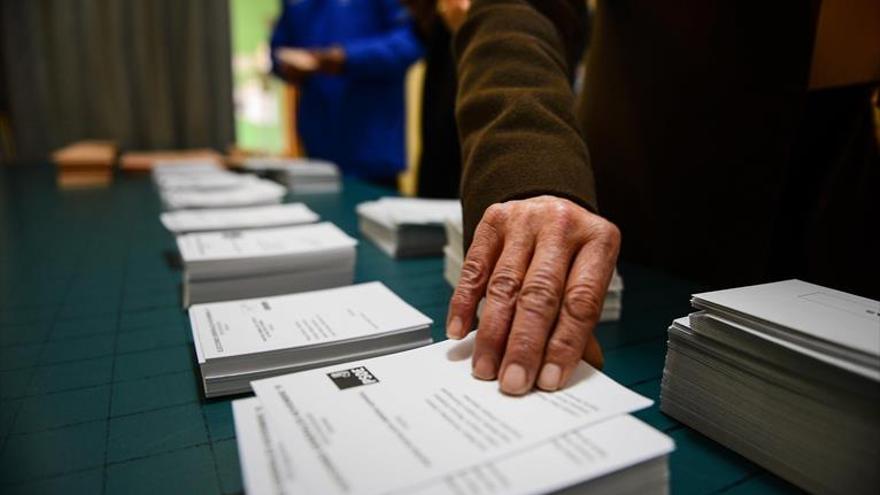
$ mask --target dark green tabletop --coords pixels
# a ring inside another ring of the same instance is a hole
[[[0,167],[0,493],[236,493],[242,490],[230,401],[202,399],[187,317],[180,307],[180,272],[173,262],[176,250],[173,238],[159,225],[159,202],[148,177],[119,177],[109,189],[57,191],[51,166]],[[606,372],[616,380],[657,401],[665,352],[666,330],[672,319],[689,313],[689,295],[701,287],[639,266],[621,265],[625,286],[622,321],[601,325],[598,333],[606,354]],[[657,405],[636,415],[674,438],[677,448],[671,459],[672,493],[786,493],[795,489],[751,463],[659,412]],[[393,261],[365,240],[358,247],[356,281],[381,280],[404,299],[434,319],[433,337],[444,339],[443,323],[450,291],[442,276],[442,258]],[[345,181],[342,195],[289,196],[288,201],[301,201],[357,238],[358,234],[354,205],[390,192],[355,181]]]

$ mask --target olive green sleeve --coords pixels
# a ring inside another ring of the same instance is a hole
[[[495,203],[543,195],[563,197],[595,211],[595,189],[586,146],[574,114],[574,95],[571,88],[570,76],[580,55],[579,36],[587,30],[582,1],[535,0],[535,6],[525,0],[477,1],[473,3],[467,19],[455,37],[454,44],[459,81],[456,112],[463,153],[462,199],[464,214],[465,248],[470,245],[474,230],[486,208]]]

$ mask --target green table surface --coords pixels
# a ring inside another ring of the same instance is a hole
[[[181,272],[174,266],[175,242],[159,223],[160,203],[148,177],[118,177],[110,188],[58,191],[52,166],[36,165],[0,167],[0,493],[237,493],[243,490],[229,399],[205,400],[201,392],[188,321],[180,306]],[[644,267],[622,264],[620,268],[625,284],[622,320],[599,325],[598,334],[606,354],[606,374],[657,402],[666,346],[666,330],[672,319],[689,313],[689,295],[701,287]],[[671,459],[672,493],[795,493],[795,488],[745,459],[661,413],[656,405],[636,415],[671,436],[677,444]],[[443,323],[451,290],[443,279],[441,257],[393,261],[365,240],[357,248],[356,281],[379,280],[434,320],[433,333],[435,340],[445,339]],[[341,195],[288,196],[287,201],[301,201],[359,239],[354,205],[391,192],[347,179]]]

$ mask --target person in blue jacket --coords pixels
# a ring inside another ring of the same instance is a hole
[[[397,175],[404,169],[404,76],[409,66],[421,56],[422,49],[409,16],[398,0],[282,0],[282,11],[271,38],[273,72],[288,82],[299,86],[301,93],[297,118],[299,132],[309,156],[336,162],[345,174],[395,187]]]

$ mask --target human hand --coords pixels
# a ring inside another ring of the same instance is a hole
[[[300,83],[307,77],[315,72],[319,69],[319,60],[311,51],[297,48],[284,47],[276,50],[275,55],[279,63],[279,71],[284,79],[289,83],[295,85]]]
[[[615,266],[620,244],[620,232],[614,224],[568,200],[552,196],[541,196],[527,199],[494,204],[487,209],[478,225],[463,264],[460,281],[452,296],[447,321],[447,335],[454,339],[463,338],[472,327],[478,302],[485,296],[473,357],[473,375],[479,379],[490,380],[500,377],[500,388],[505,394],[519,395],[527,393],[535,385],[544,390],[553,391],[564,387],[581,358],[599,369],[603,363],[602,352],[593,332],[601,313],[605,294]]]

